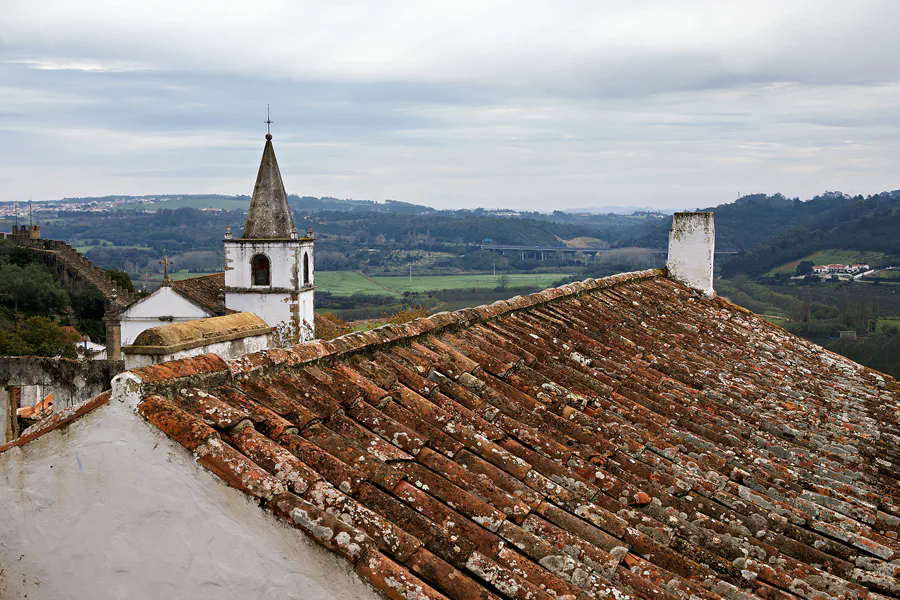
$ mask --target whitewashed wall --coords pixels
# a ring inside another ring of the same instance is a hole
[[[250,259],[257,254],[264,254],[271,260],[271,287],[289,289],[298,289],[302,284],[302,255],[307,252],[310,257],[310,279],[314,282],[313,242],[296,240],[270,241],[229,241],[225,240],[225,286],[232,288],[257,288],[262,286],[252,286]],[[300,275],[295,278],[295,273]]]
[[[122,313],[121,322],[121,340],[122,346],[132,344],[138,335],[145,330],[153,327],[194,320],[209,317],[213,315],[187,300],[169,287],[161,287],[150,296],[130,307]],[[171,320],[163,320],[159,317],[171,317]]]
[[[229,309],[256,313],[273,328],[292,319],[291,292],[278,293],[269,290],[290,290],[297,294],[298,310],[300,320],[308,323],[311,329],[314,325],[314,294],[313,289],[315,277],[313,242],[297,240],[267,241],[231,241],[225,240],[225,267],[226,305]],[[264,254],[270,259],[271,277],[269,286],[252,286],[251,258],[258,254]],[[307,286],[303,285],[303,259],[305,254],[309,259],[309,280]]]
[[[700,212],[696,213],[674,213],[673,223],[670,231],[667,264],[670,277],[698,290],[711,297],[715,295],[713,281],[715,238],[714,215],[710,212]]]
[[[269,347],[270,339],[269,334],[264,334],[205,345],[168,354],[146,354],[131,352],[128,347],[123,347],[122,351],[126,369],[132,369],[172,360],[181,359],[208,353],[216,354],[225,359],[235,358],[243,354],[261,351]]]
[[[113,400],[62,429],[52,431],[22,447],[13,448],[0,455],[0,506],[4,507],[0,527],[0,598],[39,600],[180,600],[219,600],[225,598],[331,600],[374,600],[380,597],[353,574],[347,562],[314,544],[302,532],[288,527],[194,463],[190,453],[141,420],[128,405]]]

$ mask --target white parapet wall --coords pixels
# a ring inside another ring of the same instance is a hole
[[[715,243],[715,235],[714,216],[712,212],[674,213],[669,239],[667,266],[669,277],[695,289],[712,298],[715,294],[713,287],[713,274]]]

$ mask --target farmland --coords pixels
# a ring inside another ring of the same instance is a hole
[[[501,275],[495,276],[488,274],[418,276],[417,278],[414,273],[412,278],[400,276],[392,276],[372,277],[372,281],[397,292],[424,292],[438,290],[465,289],[492,289],[498,287],[501,283]],[[552,286],[556,282],[567,277],[566,273],[530,273],[526,274],[506,274],[506,286],[511,288],[532,287],[541,289]]]
[[[814,265],[835,264],[868,264],[873,262],[884,256],[884,253],[877,253],[847,250],[830,249],[819,251],[790,262],[786,263],[767,272],[764,276],[773,276],[777,274],[786,273],[793,275],[798,265],[804,261],[811,261]]]
[[[499,287],[501,275],[495,276],[487,274],[453,275],[442,276],[436,275],[413,276],[410,280],[409,276],[382,276],[368,277],[356,271],[320,271],[315,274],[317,289],[337,295],[346,296],[358,294],[399,296],[406,292],[419,293],[442,290],[467,290],[472,289],[487,290]],[[551,286],[556,282],[567,277],[566,273],[541,273],[537,274],[506,274],[506,286],[510,288],[532,287],[542,289]]]
[[[355,271],[317,271],[315,275],[315,283],[318,290],[341,296],[350,296],[356,294],[400,296],[397,292],[381,287],[365,276]]]

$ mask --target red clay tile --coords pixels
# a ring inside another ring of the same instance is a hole
[[[429,440],[428,446],[449,457],[454,457],[464,445],[427,420],[397,402],[391,400],[379,407],[384,413],[406,427],[410,428]]]
[[[385,398],[391,395],[384,388],[379,387],[378,383],[372,381],[366,376],[349,367],[350,366],[342,364],[336,366],[336,371],[344,376],[354,385],[358,386],[362,395],[368,402],[374,406],[379,406]]]
[[[361,389],[342,373],[336,370],[319,368],[315,366],[309,365],[304,368],[305,373],[315,378],[316,382],[315,386],[321,386],[328,391],[331,396],[339,401],[341,405],[346,407],[354,404],[363,397]]]
[[[174,404],[202,420],[208,425],[221,429],[230,429],[242,421],[251,418],[250,413],[242,408],[235,406],[221,400],[216,397],[197,388],[182,389],[173,401]]]
[[[314,484],[305,495],[305,499],[321,510],[366,533],[383,551],[387,552],[403,563],[421,546],[421,542],[397,526],[362,505],[330,484],[320,480]]]
[[[303,433],[303,437],[318,447],[364,475],[369,480],[386,489],[392,489],[403,477],[401,473],[395,470],[374,454],[364,449],[349,438],[343,436],[328,427],[316,424],[309,427]]]
[[[529,513],[531,507],[526,503],[514,497],[496,485],[487,477],[472,472],[438,453],[425,448],[417,458],[417,460],[459,487],[477,496],[502,512],[510,519],[519,520]]]
[[[460,539],[466,540],[474,544],[479,551],[488,556],[493,556],[501,545],[500,540],[497,536],[464,516],[452,508],[427,493],[405,481],[400,481],[392,492],[396,497],[404,501],[415,510],[448,532],[450,541],[455,542]]]
[[[540,495],[533,490],[526,484],[499,468],[489,463],[467,450],[463,450],[456,456],[456,461],[471,472],[482,477],[487,481],[498,487],[520,501],[532,507],[536,507],[541,501]]]
[[[471,341],[455,335],[447,333],[442,336],[443,340],[452,344],[452,347],[470,359],[478,363],[480,367],[490,374],[501,378],[521,360],[516,357],[516,362],[510,363],[505,362],[495,356],[487,354]]]
[[[214,390],[216,396],[233,407],[245,410],[256,428],[270,438],[275,439],[284,432],[297,432],[297,427],[289,421],[268,408],[256,402],[238,389],[227,386],[221,386]]]
[[[208,440],[202,445],[196,449],[197,462],[215,474],[227,484],[243,492],[262,500],[269,500],[273,497],[285,492],[284,484],[246,457],[218,438],[214,437]]]
[[[205,354],[197,356],[153,365],[132,370],[140,377],[143,383],[151,383],[201,375],[207,375],[217,372],[228,373],[228,365],[222,358],[214,354]]]
[[[382,352],[378,352],[375,357],[377,362],[377,366],[394,374],[397,378],[398,384],[404,385],[417,393],[427,397],[435,389],[435,385],[417,373],[392,358],[390,354]]]
[[[424,548],[419,548],[406,563],[410,570],[453,600],[499,600],[498,596],[490,592],[466,574],[451,565]]]
[[[273,512],[304,532],[326,548],[341,555],[355,563],[375,546],[371,539],[363,532],[341,521],[294,494],[284,493],[273,498],[267,505]]]
[[[475,545],[470,541],[448,531],[393,496],[369,484],[363,484],[356,495],[357,500],[366,507],[382,516],[422,542],[426,548],[457,568],[464,568],[465,560],[475,549]]]
[[[437,354],[444,356],[453,363],[453,373],[443,373],[447,376],[457,380],[464,373],[472,373],[480,369],[480,365],[475,361],[462,354],[459,350],[443,341],[438,337],[429,337],[424,342],[425,346]]]
[[[302,431],[305,427],[314,422],[321,420],[321,416],[294,398],[292,393],[282,390],[280,386],[276,385],[269,381],[261,379],[241,381],[240,390],[255,402],[280,415]]]
[[[225,436],[226,441],[232,445],[258,465],[283,482],[294,492],[301,495],[314,483],[323,478],[285,448],[268,438],[251,427],[246,427],[237,432]]]
[[[393,600],[444,600],[448,598],[435,590],[420,579],[411,574],[408,570],[377,551],[370,551],[356,564],[356,572],[370,583],[387,597]]]
[[[337,399],[331,397],[328,386],[321,384],[316,378],[302,371],[292,373],[284,371],[272,380],[292,398],[311,410],[322,420],[326,420],[342,409],[342,403]]]
[[[428,442],[428,438],[405,426],[363,401],[360,401],[348,408],[348,414],[359,423],[387,441],[412,455],[416,455]]]
[[[412,462],[396,464],[396,468],[406,474],[409,483],[435,497],[447,505],[490,531],[495,531],[506,517],[504,513],[484,501],[455,485],[445,478],[417,463]]]
[[[137,412],[146,420],[154,425],[169,437],[189,450],[193,452],[208,440],[219,437],[213,429],[198,418],[182,410],[169,401],[157,396],[148,396],[141,401],[137,408]]]
[[[278,443],[284,447],[303,462],[311,467],[327,481],[345,493],[352,494],[365,480],[363,473],[338,459],[321,448],[296,434],[283,434],[278,439]]]
[[[352,441],[359,447],[383,462],[398,461],[413,461],[413,456],[405,452],[398,447],[384,440],[380,436],[365,428],[352,419],[342,414],[337,414],[327,421],[327,425],[330,429]]]
[[[493,586],[505,596],[513,600],[554,600],[553,596],[539,588],[522,577],[513,570],[502,566],[488,557],[474,551],[466,563],[467,569]],[[556,600],[564,600],[560,598]],[[565,600],[573,600],[569,598]]]

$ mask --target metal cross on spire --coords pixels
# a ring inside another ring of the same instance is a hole
[[[271,134],[270,129],[270,125],[274,122],[270,119],[270,115],[269,104],[267,104],[267,119],[264,123],[268,124],[267,125],[267,139],[270,139]]]
[[[172,281],[169,275],[169,266],[173,264],[169,259],[166,254],[160,262],[164,267],[164,277],[162,285],[165,286],[171,285]]]

